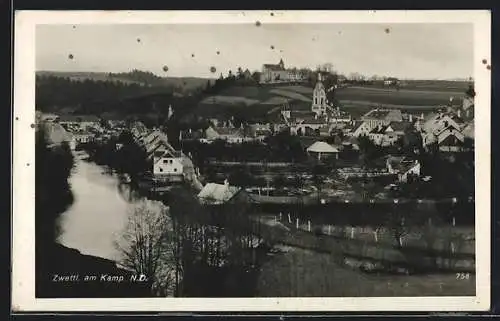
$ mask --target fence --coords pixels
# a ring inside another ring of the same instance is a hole
[[[281,214],[271,217],[272,224],[281,226],[282,232],[274,234],[274,240],[293,246],[336,255],[341,263],[350,264],[357,262],[363,266],[367,265],[386,271],[403,271],[407,273],[452,272],[475,272],[475,241],[473,228],[445,227],[431,227],[416,229],[401,234],[398,240],[392,230],[388,228],[375,229],[368,226],[362,227],[326,225],[316,225],[310,220],[304,220],[289,214]],[[271,229],[269,223],[266,228]],[[273,233],[269,229],[267,233]]]
[[[271,215],[279,215],[280,212],[289,213],[303,220],[312,220],[317,224],[323,225],[382,226],[386,223],[388,213],[397,211],[406,219],[409,224],[422,225],[427,223],[430,217],[436,225],[443,223],[458,226],[474,226],[475,218],[475,202],[460,202],[454,203],[449,200],[436,201],[432,200],[400,200],[396,206],[392,199],[372,201],[374,202],[349,200],[329,201],[325,204],[318,204],[321,197],[315,196],[302,199],[294,203],[256,203],[252,204],[255,213],[263,213]]]

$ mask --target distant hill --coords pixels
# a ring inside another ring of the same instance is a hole
[[[143,86],[157,86],[172,87],[176,89],[176,92],[188,92],[197,88],[204,88],[207,84],[208,80],[213,83],[214,79],[193,77],[163,77],[157,76],[149,72],[145,72],[136,70],[131,72],[121,73],[91,72],[72,72],[50,71],[37,71],[36,76],[51,76],[63,78],[68,78],[74,81],[83,81],[87,79],[94,81],[119,82],[127,84],[137,84]]]

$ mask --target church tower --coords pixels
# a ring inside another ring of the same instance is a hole
[[[278,64],[282,70],[286,69],[284,68],[284,64],[283,59],[280,59],[279,64]]]
[[[325,88],[322,82],[322,77],[320,72],[318,75],[317,82],[316,84],[313,92],[312,111],[318,115],[324,114],[326,111],[327,106],[326,99],[326,93]]]

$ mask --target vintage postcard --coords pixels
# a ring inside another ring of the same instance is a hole
[[[15,14],[12,310],[16,312],[45,311],[235,311],[486,311],[490,302],[490,12],[484,11],[67,11],[19,11]]]

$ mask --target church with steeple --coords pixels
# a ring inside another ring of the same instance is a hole
[[[319,117],[319,115],[323,115],[326,113],[327,107],[326,91],[323,83],[322,82],[322,76],[319,72],[317,82],[313,91],[313,99],[311,108],[312,112],[316,113]]]
[[[297,69],[286,69],[283,59],[280,59],[279,64],[264,64],[262,70],[260,80],[261,84],[286,83],[300,82],[305,80],[305,76],[304,78]]]

